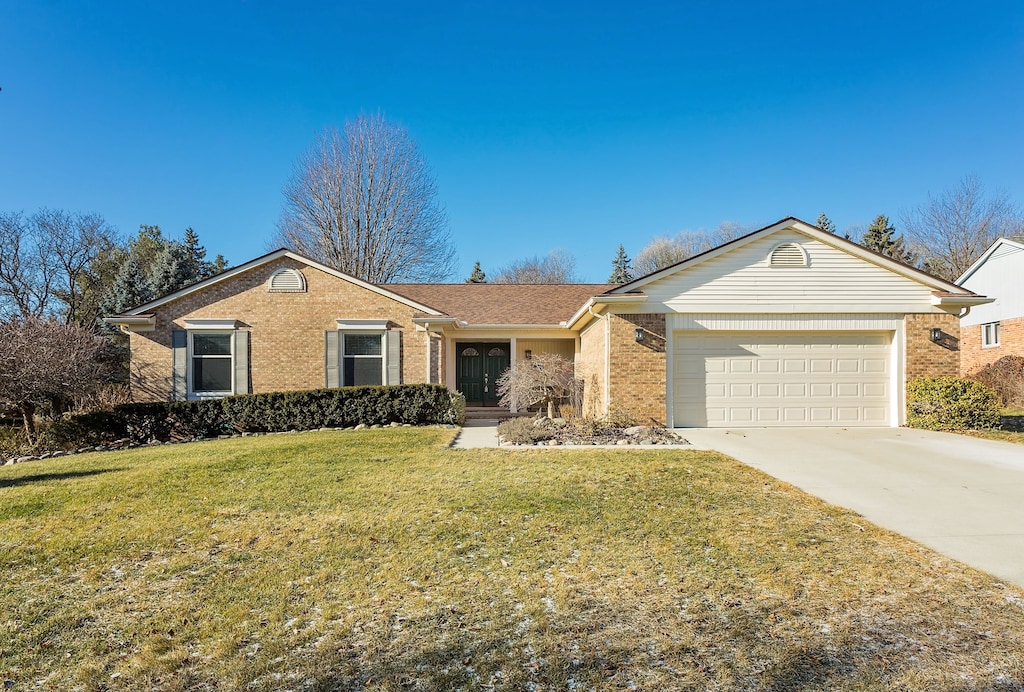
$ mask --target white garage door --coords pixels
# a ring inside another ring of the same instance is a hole
[[[839,426],[889,426],[891,389],[890,332],[713,332],[676,331],[673,336],[674,348],[673,414],[675,426],[688,427]]]

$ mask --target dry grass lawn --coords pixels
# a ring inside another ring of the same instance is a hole
[[[11,689],[307,690],[868,689],[941,690],[1020,689],[1024,684],[1024,593],[797,491],[719,454],[684,451],[448,450],[452,430],[399,429],[278,435],[106,453],[0,468],[0,676]]]

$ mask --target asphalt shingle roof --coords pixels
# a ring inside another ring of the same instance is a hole
[[[599,295],[614,286],[605,284],[554,284],[538,285],[516,284],[387,284],[384,288],[470,324],[483,325],[509,324],[514,325],[556,325],[569,319],[589,298]]]

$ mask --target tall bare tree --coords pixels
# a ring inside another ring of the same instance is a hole
[[[92,291],[100,263],[108,257],[116,246],[115,233],[99,214],[72,213],[62,210],[43,209],[28,217],[18,212],[0,214],[0,310],[5,316],[38,317],[45,315],[59,315],[64,322],[72,324],[92,325],[96,317],[98,300]]]
[[[535,256],[517,260],[499,269],[492,279],[492,283],[503,284],[557,284],[578,283],[578,278],[575,268],[576,261],[572,254],[563,249],[558,248],[551,251],[544,258]]]
[[[451,277],[456,261],[444,209],[437,200],[436,183],[414,140],[403,127],[385,120],[382,115],[361,116],[345,123],[342,131],[327,128],[295,165],[292,176],[284,189],[285,203],[274,241],[358,278],[375,283],[437,281]]]
[[[1024,233],[1024,215],[1005,193],[986,194],[983,185],[977,177],[969,176],[962,179],[958,184],[934,197],[930,195],[928,202],[903,214],[901,219],[910,248],[919,256],[922,266],[933,274],[949,280],[955,280],[974,263],[995,240],[1002,236]]]
[[[685,230],[674,236],[656,236],[643,248],[638,252],[633,262],[634,273],[638,276],[650,274],[714,248],[752,231],[752,227],[725,220],[714,229]]]

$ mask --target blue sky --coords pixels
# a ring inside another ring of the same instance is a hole
[[[209,251],[237,264],[267,251],[293,163],[324,126],[339,126],[360,112],[380,112],[408,128],[433,170],[459,251],[459,281],[477,260],[490,272],[511,260],[561,247],[575,254],[583,280],[605,281],[620,242],[632,257],[652,236],[714,226],[724,220],[760,226],[792,214],[812,222],[825,210],[841,229],[921,204],[968,174],[1024,204],[1024,4],[1017,0],[985,2],[581,2],[325,3],[224,0],[157,2],[3,1],[0,10],[0,211],[34,211],[40,207],[99,212],[125,235],[154,223],[175,237],[192,225]]]

